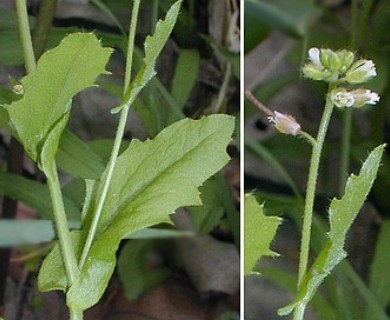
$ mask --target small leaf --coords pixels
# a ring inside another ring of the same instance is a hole
[[[98,75],[105,72],[105,67],[112,50],[108,48],[102,48],[99,42],[93,34],[79,33],[67,36],[56,48],[46,52],[38,62],[36,70],[22,79],[21,83],[24,88],[24,96],[19,100],[6,107],[9,113],[10,119],[18,137],[29,155],[45,171],[43,161],[52,161],[57,150],[59,138],[66,123],[71,104],[72,97],[82,90],[93,85]],[[45,143],[50,137],[50,143]]]
[[[376,177],[385,145],[380,145],[372,151],[364,163],[358,176],[351,175],[347,182],[345,192],[343,196],[340,200],[336,199],[332,200],[329,211],[330,221],[330,231],[328,235],[329,238],[324,247],[318,256],[310,269],[304,277],[296,298],[292,303],[278,310],[278,315],[288,315],[296,308],[303,310],[312,298],[317,289],[329,273],[335,268],[338,263],[344,259],[347,255],[343,248],[346,234],[364,202],[369,192]]]
[[[145,56],[143,65],[130,85],[126,92],[123,103],[119,107],[112,109],[112,113],[116,113],[121,111],[126,106],[132,105],[138,94],[153,77],[156,73],[155,66],[157,58],[168,39],[172,31],[177,19],[182,1],[180,0],[173,4],[166,15],[165,20],[157,22],[156,30],[153,36],[147,36],[145,42]]]
[[[277,229],[281,221],[281,219],[277,217],[266,217],[263,212],[263,206],[258,204],[254,195],[248,194],[244,196],[244,275],[249,275],[253,273],[253,270],[257,262],[263,255],[273,256],[278,255],[270,249],[270,245],[275,235]]]

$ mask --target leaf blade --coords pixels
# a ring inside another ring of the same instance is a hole
[[[68,305],[78,310],[85,310],[97,302],[104,291],[114,269],[116,260],[115,253],[121,240],[129,233],[163,222],[169,222],[169,216],[177,207],[189,205],[200,205],[198,187],[225,164],[229,159],[225,150],[234,128],[234,118],[224,115],[213,115],[197,120],[185,119],[176,123],[165,129],[153,140],[149,140],[143,143],[133,140],[129,147],[119,158],[112,179],[117,182],[111,185],[108,193],[114,195],[106,204],[103,210],[96,237],[80,276],[70,289],[67,296]],[[122,199],[115,195],[122,195]]]
[[[372,151],[364,163],[360,171],[359,175],[351,175],[347,182],[345,192],[343,196],[340,200],[336,199],[332,200],[329,211],[331,228],[328,236],[329,238],[318,256],[312,266],[304,277],[295,300],[286,306],[279,309],[278,314],[282,316],[288,315],[296,308],[303,310],[312,298],[318,288],[325,278],[347,255],[343,248],[346,234],[364,202],[375,180],[385,145],[380,145]]]
[[[253,270],[258,260],[260,259],[262,255],[274,256],[278,255],[269,248],[278,227],[281,222],[281,219],[277,217],[266,217],[263,212],[263,205],[260,206],[257,202],[255,196],[251,194],[244,195],[244,275],[249,275],[253,273]]]
[[[111,49],[101,47],[100,43],[94,35],[89,33],[78,33],[70,35],[63,39],[59,46],[46,52],[38,62],[36,70],[32,73],[23,78],[21,82],[24,88],[24,96],[6,107],[13,126],[19,138],[30,157],[40,165],[41,152],[46,140],[53,128],[57,128],[57,135],[61,133],[66,121],[60,121],[66,116],[70,109],[72,97],[83,89],[93,85],[98,75],[105,72],[105,66],[111,53]],[[45,157],[50,159],[54,158],[57,147],[54,142],[60,137],[52,137],[53,149],[46,146]]]
[[[118,113],[127,105],[132,105],[132,104],[140,92],[153,77],[156,73],[155,66],[157,58],[168,39],[172,31],[177,19],[182,1],[180,0],[174,3],[166,14],[165,20],[161,20],[157,23],[155,32],[153,36],[147,36],[145,42],[145,56],[143,65],[130,85],[126,92],[123,103],[118,107],[111,110],[112,113]]]

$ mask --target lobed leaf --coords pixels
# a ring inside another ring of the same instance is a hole
[[[36,70],[22,79],[21,83],[24,89],[24,96],[19,100],[14,102],[6,107],[13,127],[20,141],[31,158],[45,171],[45,163],[53,161],[57,150],[60,136],[66,124],[70,109],[72,97],[82,90],[93,85],[98,75],[105,72],[105,66],[110,56],[112,50],[108,48],[102,48],[100,43],[94,35],[89,33],[76,33],[68,36],[55,48],[46,52],[38,62]]]
[[[153,36],[147,36],[145,42],[145,56],[143,65],[130,85],[126,92],[123,103],[119,107],[112,109],[112,113],[120,112],[126,105],[132,105],[138,94],[145,86],[156,74],[155,67],[157,58],[168,39],[172,31],[177,19],[182,1],[183,0],[179,0],[172,5],[166,15],[165,20],[161,20],[157,23],[155,32]]]
[[[196,231],[200,234],[206,235],[217,225],[218,225],[224,213],[224,207],[223,207],[221,191],[217,182],[214,178],[210,178],[212,179],[207,180],[200,189],[201,193],[202,206],[197,206],[190,208],[190,212],[192,221],[194,225]]]
[[[265,217],[263,210],[263,205],[260,206],[257,202],[255,196],[251,194],[246,194],[244,197],[244,275],[249,275],[253,273],[253,270],[257,262],[263,255],[273,256],[278,255],[270,249],[270,245],[275,235],[277,229],[281,221],[281,219],[277,217]]]
[[[229,159],[225,150],[234,128],[234,117],[223,115],[213,115],[197,120],[185,119],[175,123],[165,129],[152,140],[141,142],[137,140],[133,140],[130,145],[118,158],[113,175],[113,179],[108,191],[109,197],[104,205],[96,236],[79,278],[68,291],[67,300],[68,305],[77,310],[84,310],[95,304],[100,298],[103,293],[115,267],[116,261],[115,253],[121,240],[129,234],[163,222],[170,222],[169,216],[177,207],[199,205],[200,201],[198,187],[211,176],[225,165]],[[87,235],[91,221],[92,210],[87,216],[83,230],[82,240]],[[40,276],[43,272],[45,277],[54,274],[55,266],[41,270]],[[51,260],[59,264],[61,260],[52,258]],[[58,284],[52,286],[52,290],[58,288]],[[93,201],[98,201],[98,195]],[[64,274],[60,276],[56,275],[65,278]]]
[[[295,309],[304,310],[306,306],[310,301],[318,288],[325,278],[347,255],[344,249],[344,243],[346,234],[364,202],[371,188],[376,177],[385,145],[380,145],[372,151],[364,163],[358,176],[352,174],[348,179],[344,195],[340,200],[336,199],[332,200],[329,211],[330,223],[330,231],[328,235],[328,239],[323,248],[310,269],[304,277],[296,298],[292,303],[278,310],[278,315],[288,315]]]

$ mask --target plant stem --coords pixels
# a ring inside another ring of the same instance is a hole
[[[125,128],[128,113],[130,106],[127,105],[121,110],[119,122],[114,141],[114,143],[109,162],[107,166],[107,174],[106,174],[103,187],[96,210],[94,214],[90,229],[88,233],[79,263],[79,268],[82,269],[92,244],[97,228],[110,184],[118,156],[121,143]],[[131,77],[132,61],[136,28],[137,24],[140,0],[135,0],[133,5],[132,16],[130,24],[128,46],[126,64],[126,68],[124,84],[124,91],[123,95],[124,97],[129,86]]]
[[[349,168],[350,150],[351,133],[352,127],[352,109],[346,109],[344,115],[344,127],[342,141],[341,161],[340,168],[340,172],[339,193],[340,197],[344,192],[344,190],[347,178]]]
[[[139,9],[140,3],[141,0],[134,0],[134,3],[132,11],[132,15],[129,30],[128,48],[127,52],[126,63],[126,68],[123,95],[125,96],[126,91],[130,84],[132,67],[133,56],[134,48],[135,36],[138,18]]]
[[[154,30],[156,26],[158,19],[158,18],[159,0],[153,0],[152,14],[151,25],[151,30]]]
[[[311,228],[314,202],[320,158],[326,134],[333,109],[333,104],[329,97],[327,97],[325,107],[320,124],[315,144],[313,148],[310,164],[305,203],[303,224],[302,229],[302,233],[300,253],[298,279],[298,290],[302,283],[302,281],[307,270],[308,259],[310,247]],[[300,308],[296,308],[294,312],[294,320],[299,320],[303,319],[304,310],[300,310]],[[332,85],[330,85],[328,92],[332,91]]]
[[[47,177],[50,194],[52,200],[53,212],[55,223],[59,240],[60,247],[64,264],[68,280],[68,285],[71,285],[77,278],[79,274],[79,271],[77,267],[76,256],[73,246],[71,237],[67,222],[64,205],[59,182],[57,170],[54,160],[53,163],[50,167]]]
[[[35,55],[38,60],[45,50],[45,48],[49,34],[50,29],[54,15],[57,3],[57,0],[46,0],[41,3],[37,20],[34,28],[33,35],[33,47]]]
[[[30,31],[27,11],[26,4],[25,0],[16,0],[16,7],[19,24],[19,30],[23,49],[26,68],[27,73],[30,73],[35,70],[36,65],[34,53],[32,44]]]
[[[74,310],[69,310],[70,316],[70,320],[83,320],[83,313],[82,311]]]

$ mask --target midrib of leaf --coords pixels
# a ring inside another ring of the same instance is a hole
[[[182,156],[174,161],[175,162],[170,163],[163,169],[143,184],[128,197],[123,197],[126,199],[122,201],[121,200],[121,204],[115,212],[110,216],[111,218],[105,222],[104,229],[98,233],[104,233],[110,226],[111,222],[115,220],[122,210],[126,208],[130,202],[135,201],[138,197],[144,193],[156,183],[165,177],[168,170],[173,170],[178,163],[183,162],[187,162],[185,159],[189,157],[199,149],[203,147],[203,143],[212,138],[212,136],[218,131],[218,127],[211,132],[201,140],[187,152]],[[143,165],[144,161],[142,161],[133,172],[133,174],[126,181],[120,191],[120,199],[126,192],[127,187],[133,179],[134,175],[139,167]]]
[[[77,69],[75,70],[77,62],[76,56],[79,56],[79,52],[85,48],[87,43],[88,42],[83,42],[79,48],[77,52],[74,52],[72,62],[70,67],[66,73],[66,75],[63,82],[62,90],[60,90],[60,94],[58,95],[53,108],[54,110],[59,107],[60,102],[65,95],[65,92],[69,90],[65,90],[66,86],[67,87],[71,77],[70,75],[74,73],[76,73]],[[64,114],[68,111],[66,110],[65,109],[63,114]],[[53,121],[53,117],[50,117],[50,120]],[[51,126],[54,127],[54,126],[55,125]],[[50,130],[47,131],[50,132]],[[57,120],[59,119],[54,119]]]

